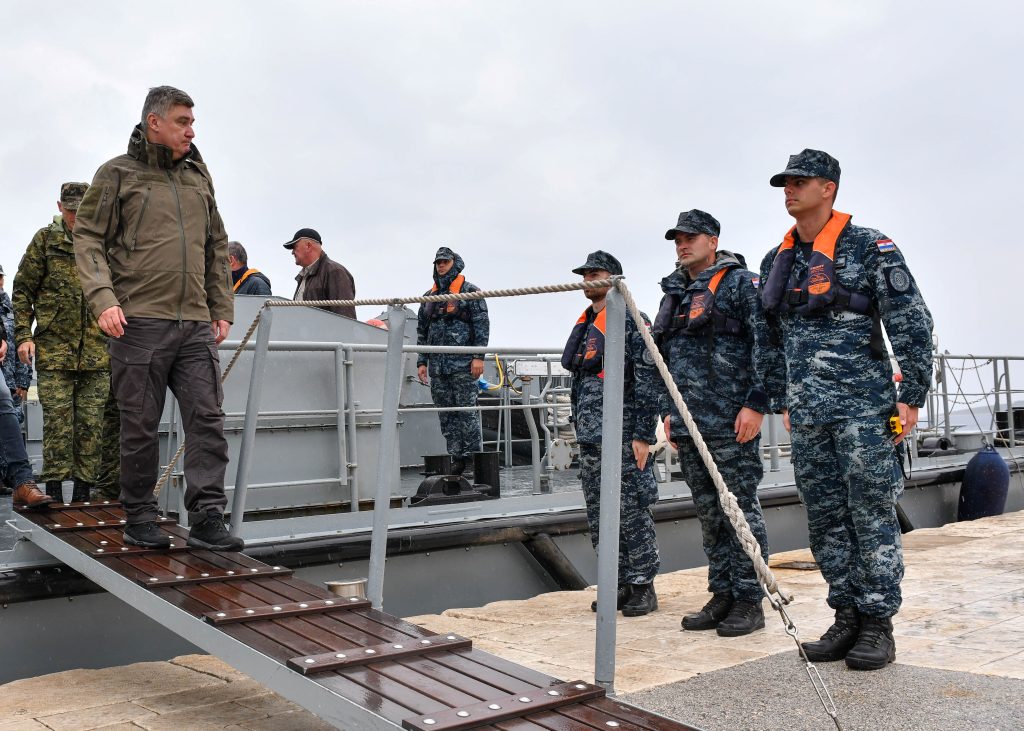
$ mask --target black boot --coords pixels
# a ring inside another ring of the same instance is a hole
[[[731,637],[743,636],[765,627],[765,620],[761,601],[753,602],[741,600],[736,600],[733,605],[728,615],[718,625],[716,629],[718,636]]]
[[[642,616],[657,610],[658,602],[653,583],[635,584],[631,585],[631,595],[623,607],[622,612],[625,617]]]
[[[63,503],[63,498],[62,481],[58,480],[47,480],[45,483],[45,491],[48,496],[59,502]]]
[[[685,615],[682,620],[681,625],[684,630],[693,631],[715,629],[728,614],[732,607],[734,601],[732,595],[728,593],[715,593],[698,613]]]
[[[617,595],[616,610],[622,610],[632,593],[631,585],[624,585],[617,588]],[[597,602],[595,599],[591,605],[592,612],[597,612]]]
[[[466,468],[466,459],[459,457],[453,457],[451,464],[451,475],[458,476],[462,476]]]
[[[143,523],[129,524],[125,527],[123,537],[124,543],[145,548],[165,549],[170,547],[171,538],[165,533],[161,532],[154,521],[141,522]]]
[[[824,662],[837,661],[844,658],[857,641],[860,628],[860,617],[855,607],[841,607],[835,610],[835,621],[819,640],[810,642],[800,643],[809,661],[816,662]]]
[[[222,513],[212,508],[207,510],[206,516],[195,525],[191,527],[187,541],[189,546],[216,551],[241,551],[244,547],[244,541],[238,537],[231,536],[226,527]]]
[[[859,670],[875,670],[883,668],[895,660],[895,643],[893,635],[893,626],[891,618],[879,618],[861,615],[860,631],[856,642],[846,655],[846,663],[849,668]]]
[[[93,488],[93,484],[75,478],[73,490],[72,501],[78,503],[91,501],[91,492]]]

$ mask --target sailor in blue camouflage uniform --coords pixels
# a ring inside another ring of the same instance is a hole
[[[665,395],[649,352],[632,317],[627,313],[625,321],[626,330],[622,441],[620,526],[617,607],[626,616],[641,616],[657,610],[658,604],[653,582],[660,566],[656,535],[651,508],[659,497],[649,450],[656,440],[655,433],[658,411]],[[571,333],[562,356],[562,365],[572,373],[571,402],[577,440],[580,451],[579,461],[589,529],[594,549],[598,549],[599,535],[604,369],[603,362],[607,288],[582,290],[592,304],[581,315]],[[584,264],[572,270],[586,281],[603,280],[622,273],[621,263],[610,254],[599,250],[590,254]],[[645,315],[644,327],[650,326]],[[596,600],[591,607],[596,612]]]
[[[680,213],[677,225],[666,232],[665,239],[676,242],[677,268],[660,283],[664,294],[653,330],[671,373],[722,476],[740,506],[766,561],[768,557],[767,533],[756,490],[763,475],[759,435],[764,414],[769,412],[769,385],[777,395],[784,389],[782,369],[771,369],[769,335],[757,288],[758,276],[747,270],[742,256],[718,248],[721,224],[709,213],[696,209]],[[665,421],[666,436],[676,444],[683,476],[689,486],[701,526],[704,550],[708,560],[708,589],[713,596],[699,612],[682,617],[683,630],[715,630],[722,636],[742,636],[764,627],[763,593],[753,568],[720,505],[717,490],[675,406],[669,402],[670,412]]]
[[[932,357],[932,318],[903,255],[889,237],[874,229],[853,225],[849,215],[833,209],[840,173],[839,163],[825,152],[807,149],[790,157],[787,169],[771,178],[770,185],[784,188],[786,209],[797,223],[762,261],[760,294],[771,325],[776,325],[787,368],[786,421],[792,435],[793,461],[798,488],[807,509],[811,550],[829,586],[828,603],[835,611],[835,622],[820,640],[802,645],[812,661],[845,660],[849,668],[879,670],[895,659],[892,618],[901,605],[900,584],[904,571],[896,502],[903,489],[894,449],[915,424],[930,384]],[[882,337],[883,324],[903,378],[898,395]],[[889,429],[889,418],[896,414],[904,432],[897,436]]]
[[[439,407],[467,407],[476,405],[479,392],[478,380],[483,372],[483,360],[489,337],[489,322],[486,301],[480,299],[424,304],[419,309],[417,327],[417,345],[480,347],[480,352],[472,355],[427,353],[420,354],[417,363],[419,380],[425,384],[429,382],[434,403]],[[472,454],[481,451],[480,420],[479,413],[474,411],[440,411],[438,415],[448,451],[452,458],[452,474],[461,475],[472,462]],[[462,273],[465,267],[463,259],[448,247],[440,247],[435,254],[433,267],[434,286],[424,294],[466,293],[479,291],[478,287],[466,281]]]
[[[3,320],[6,329],[8,345],[8,351],[2,362],[3,376],[11,393],[14,405],[18,415],[18,422],[24,422],[24,416],[21,405],[31,384],[32,374],[31,366],[22,362],[17,356],[14,334],[14,313],[11,298],[4,289],[5,279],[4,269],[0,266],[0,316]]]

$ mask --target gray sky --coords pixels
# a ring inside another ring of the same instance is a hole
[[[9,110],[0,144],[3,203],[0,219],[0,260],[11,278],[29,238],[52,217],[61,181],[90,179],[100,163],[123,152],[148,87],[169,83],[188,91],[196,101],[196,143],[211,169],[229,236],[246,244],[251,264],[270,276],[276,293],[291,297],[296,269],[282,245],[301,226],[320,230],[328,253],[353,271],[360,297],[417,294],[429,287],[432,254],[441,243],[464,255],[467,279],[486,289],[576,280],[569,270],[598,247],[617,255],[642,306],[653,315],[661,294],[657,282],[674,266],[674,247],[662,238],[681,210],[700,207],[722,220],[721,246],[757,262],[791,224],[780,192],[766,181],[803,147],[826,149],[840,160],[844,173],[837,207],[892,237],[905,254],[934,314],[941,347],[956,352],[1021,352],[1020,295],[1024,265],[1017,213],[1022,162],[1021,6],[1010,2],[560,2],[186,2],[150,4],[95,0],[79,5],[7,4],[0,32],[0,90]],[[586,302],[580,293],[491,301],[492,344],[560,345]],[[361,319],[376,315],[377,308],[360,308]]]

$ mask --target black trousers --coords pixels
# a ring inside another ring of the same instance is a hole
[[[186,482],[185,505],[193,520],[212,508],[222,512],[226,504],[224,480],[228,459],[228,446],[223,434],[222,393],[218,353],[209,322],[183,322],[146,318],[129,318],[123,337],[107,341],[111,358],[111,383],[120,409],[121,429],[121,498],[129,525],[154,520],[158,513],[154,491],[159,469],[158,430],[168,387],[177,400],[185,434],[184,469]]]

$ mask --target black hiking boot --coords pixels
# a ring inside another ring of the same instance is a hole
[[[63,503],[63,498],[62,481],[58,480],[47,480],[45,483],[45,491],[48,496],[59,502]]]
[[[160,531],[157,525],[153,520],[134,524],[128,524],[125,528],[123,535],[124,543],[145,548],[162,549],[169,548],[171,540],[168,535]]]
[[[626,585],[617,587],[617,595],[616,610],[622,610],[632,594],[632,590],[630,585]],[[591,612],[597,612],[597,600],[593,600],[591,606]]]
[[[467,458],[462,457],[453,457],[451,465],[451,475],[456,476],[463,476],[466,472],[469,466]],[[472,477],[472,469],[470,468],[469,473],[469,477]]]
[[[72,502],[89,502],[91,499],[91,493],[93,488],[93,484],[75,478],[72,497]]]
[[[638,616],[642,616],[655,611],[658,609],[658,602],[653,583],[636,584],[630,585],[631,595],[622,608],[623,615],[631,617]]]
[[[223,514],[214,509],[208,509],[206,517],[191,527],[187,541],[187,545],[214,551],[241,551],[244,547],[244,542],[241,538],[230,535],[224,521]]]
[[[881,669],[895,660],[895,643],[893,635],[893,626],[891,618],[879,618],[861,615],[860,631],[856,642],[846,655],[846,664],[849,668],[857,670],[876,670]]]
[[[735,637],[747,635],[766,626],[761,601],[753,602],[741,600],[736,600],[729,613],[718,625],[716,629],[718,635],[725,637]]]
[[[734,602],[732,595],[725,593],[715,593],[699,612],[683,616],[681,624],[683,630],[693,631],[715,629],[728,614],[732,607]]]
[[[802,643],[802,647],[808,659],[813,662],[828,662],[840,660],[844,658],[857,641],[860,628],[860,617],[855,607],[841,607],[835,610],[835,621],[819,640],[815,641]]]

